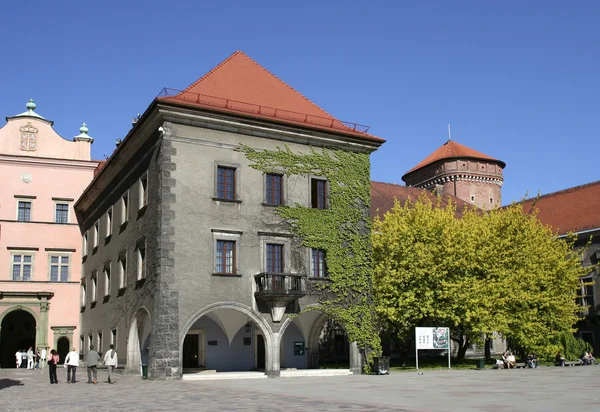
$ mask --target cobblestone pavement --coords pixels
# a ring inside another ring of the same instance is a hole
[[[396,411],[591,411],[600,409],[600,393],[598,389],[600,366],[506,370],[486,370],[436,371],[393,373],[387,376],[312,377],[246,380],[194,381],[145,381],[136,376],[117,376],[116,384],[110,385],[104,382],[107,376],[106,371],[99,371],[99,383],[95,385],[86,384],[85,368],[78,370],[79,381],[75,384],[66,384],[66,370],[58,368],[59,385],[50,385],[46,372],[9,369],[0,370],[0,411],[177,411],[181,410],[192,411]]]

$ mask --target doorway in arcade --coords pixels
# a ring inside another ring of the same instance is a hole
[[[0,368],[16,368],[16,360],[15,355],[18,350],[22,350],[27,351],[31,346],[35,352],[36,336],[36,321],[33,315],[26,311],[17,309],[11,311],[4,316],[0,326]]]
[[[263,333],[257,325],[245,314],[234,309],[217,309],[201,317],[190,327],[185,336],[182,349],[183,372],[188,373],[206,369],[220,372],[265,370],[265,345]]]

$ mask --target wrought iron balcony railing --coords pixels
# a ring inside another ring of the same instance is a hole
[[[255,276],[256,288],[255,297],[265,300],[272,300],[289,301],[303,297],[307,294],[306,277],[302,275],[283,273],[260,273]]]

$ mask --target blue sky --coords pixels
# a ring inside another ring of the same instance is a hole
[[[93,157],[100,159],[113,151],[115,139],[125,136],[136,113],[143,112],[163,87],[184,88],[239,48],[337,118],[371,126],[371,132],[388,140],[372,157],[372,180],[401,183],[401,176],[447,140],[447,123],[451,123],[453,140],[506,162],[503,204],[522,198],[525,194],[548,193],[600,179],[598,164],[600,141],[600,2],[594,1],[314,1],[113,1],[32,1],[3,3],[0,31],[2,42],[0,116],[22,113],[29,97],[36,99],[38,114],[55,121],[55,130],[65,138],[73,138],[84,120],[95,138]]]

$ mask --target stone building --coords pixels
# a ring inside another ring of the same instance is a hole
[[[328,184],[321,176],[289,176],[279,173],[263,173],[252,168],[245,155],[236,150],[242,144],[261,150],[287,146],[291,152],[309,153],[312,148],[327,150],[334,148],[370,154],[384,142],[358,125],[345,123],[332,117],[241,52],[236,52],[184,91],[167,91],[151,103],[75,205],[84,238],[83,275],[81,283],[81,337],[87,350],[92,343],[103,351],[110,342],[116,344],[120,364],[125,364],[129,372],[139,372],[141,364],[148,364],[151,378],[179,378],[184,370],[207,369],[221,371],[265,370],[269,376],[277,376],[283,368],[306,368],[319,366],[319,339],[327,317],[316,310],[291,318],[316,300],[306,293],[310,282],[326,282],[325,257],[319,250],[303,248],[275,212],[273,206],[298,204],[309,207],[327,208]],[[360,362],[353,347],[350,366],[360,370]]]
[[[462,145],[452,140],[448,141],[437,149],[403,176],[402,179],[406,185],[424,189],[433,190],[443,195],[450,195],[471,203],[480,208],[486,210],[501,206],[501,189],[503,182],[502,172],[506,165],[501,161]]]
[[[15,367],[15,351],[31,347],[43,349],[57,348],[63,360],[70,347],[78,347],[79,311],[79,289],[81,253],[81,236],[72,206],[92,179],[94,170],[99,163],[90,159],[92,139],[85,124],[80,128],[80,134],[69,140],[62,138],[52,128],[53,122],[44,118],[35,112],[36,104],[30,100],[24,113],[6,118],[7,124],[0,128],[0,255],[0,360],[2,368]]]

